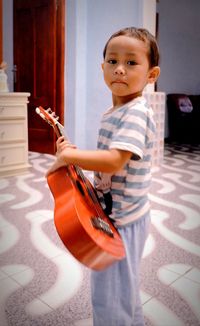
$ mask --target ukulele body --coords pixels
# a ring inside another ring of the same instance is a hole
[[[97,270],[104,269],[114,262],[119,260],[125,257],[125,250],[120,236],[118,232],[104,212],[95,194],[95,190],[87,178],[82,178],[77,172],[74,166],[70,166],[60,168],[54,172],[48,175],[47,180],[50,189],[53,195],[55,204],[54,209],[54,220],[57,231],[62,241],[71,254],[83,264],[90,268]]]
[[[105,214],[99,202],[94,188],[78,166],[68,165],[55,171],[47,176],[47,182],[54,198],[54,220],[57,231],[61,239],[66,247],[76,259],[88,267],[96,270],[100,270],[106,268],[111,264],[125,257],[125,251],[121,237],[109,218]],[[46,110],[40,106],[35,110],[39,116],[53,127],[57,137],[64,136],[64,127],[58,122],[58,118],[50,108]]]

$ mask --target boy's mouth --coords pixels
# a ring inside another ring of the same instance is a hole
[[[125,81],[121,80],[115,80],[111,83],[114,84],[116,83],[117,84],[122,84],[127,85],[127,83]]]

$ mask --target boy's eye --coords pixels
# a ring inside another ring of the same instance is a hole
[[[131,65],[136,65],[136,62],[132,60],[126,62],[128,63],[126,64]]]
[[[116,64],[117,62],[118,61],[114,59],[110,59],[109,61],[108,59],[108,63],[112,64]]]

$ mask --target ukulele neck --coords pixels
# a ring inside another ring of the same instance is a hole
[[[68,141],[68,136],[67,138],[64,132],[64,128],[58,121],[54,126],[55,134],[56,132],[57,137],[64,136]],[[83,181],[85,178],[81,168],[78,166],[77,165],[69,164],[68,166],[68,170],[73,172],[74,170],[82,179]]]

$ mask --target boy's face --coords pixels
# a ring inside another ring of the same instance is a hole
[[[148,48],[146,43],[142,41],[132,37],[124,36],[119,36],[110,40],[109,45],[108,43],[105,59],[102,67],[104,75],[104,79],[107,85],[110,89],[113,96],[114,104],[118,104],[125,103],[130,100],[136,97],[141,95],[143,90],[147,83],[155,82],[159,74],[159,67],[150,68],[148,58]]]

